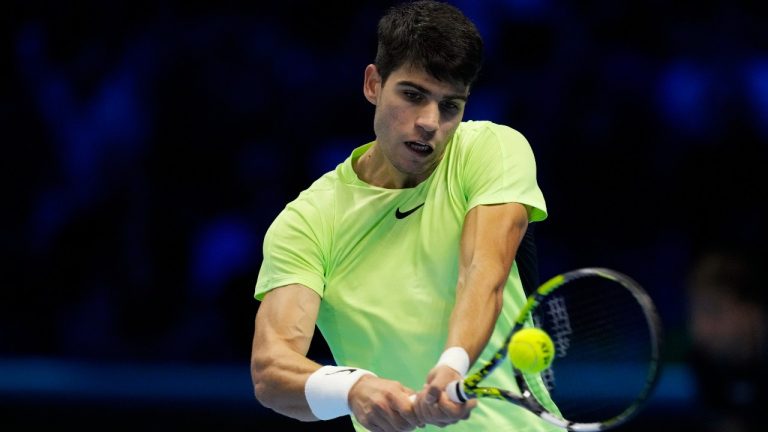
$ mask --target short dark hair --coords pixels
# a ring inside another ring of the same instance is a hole
[[[378,47],[375,64],[384,82],[394,70],[404,65],[408,65],[421,68],[440,81],[463,84],[470,88],[479,75],[483,59],[483,41],[475,25],[457,8],[449,4],[432,0],[405,1],[390,8],[378,23]]]

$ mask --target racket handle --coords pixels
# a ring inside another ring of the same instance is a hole
[[[447,385],[445,390],[451,400],[456,403],[465,403],[468,399],[464,391],[463,380],[457,380],[452,382]]]
[[[448,395],[449,399],[456,403],[465,403],[468,399],[466,395],[463,390],[463,380],[457,380],[452,382],[447,385],[445,390]],[[410,402],[415,403],[417,397],[415,393],[409,396]]]

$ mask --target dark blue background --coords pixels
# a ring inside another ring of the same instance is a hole
[[[165,427],[257,428],[270,422],[301,428],[298,422],[282,421],[252,399],[248,369],[255,303],[252,293],[261,258],[261,238],[274,216],[318,175],[336,166],[355,146],[372,140],[372,107],[362,96],[363,69],[375,56],[375,24],[390,2],[284,2],[10,2],[2,19],[3,75],[0,85],[2,121],[2,286],[0,302],[0,424]],[[754,245],[765,245],[766,147],[768,140],[768,12],[759,2],[471,0],[453,2],[475,20],[487,43],[487,60],[464,117],[507,123],[527,136],[537,156],[540,181],[551,216],[537,227],[542,278],[579,266],[607,266],[629,273],[645,286],[657,302],[668,333],[668,371],[658,397],[635,427],[669,423],[672,413],[688,415],[695,410],[695,389],[686,370],[685,277],[693,256],[703,245],[726,238]],[[317,339],[311,351],[320,359],[328,353]]]

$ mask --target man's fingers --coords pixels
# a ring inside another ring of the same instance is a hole
[[[434,386],[430,386],[427,390],[427,391],[424,397],[424,401],[429,404],[432,404],[438,401],[442,392],[441,389],[438,388]]]
[[[420,419],[416,411],[416,394],[415,393],[408,395],[408,401],[404,402],[404,399],[398,398],[395,408],[400,417],[412,428],[421,427],[425,424]]]

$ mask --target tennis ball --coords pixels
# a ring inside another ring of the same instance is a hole
[[[550,366],[555,354],[554,344],[547,333],[537,328],[525,328],[516,332],[510,341],[508,348],[508,353],[511,363],[518,369],[526,373],[537,373],[542,371]]]

